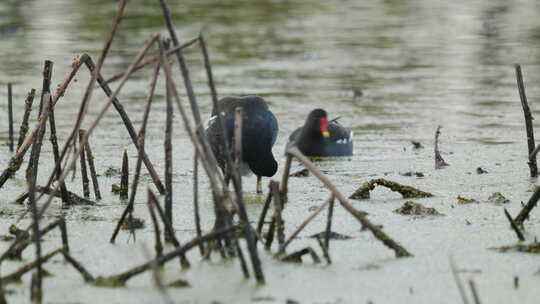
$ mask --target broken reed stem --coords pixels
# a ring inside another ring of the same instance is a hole
[[[88,105],[92,95],[95,84],[104,62],[108,53],[114,37],[123,18],[123,14],[126,4],[126,0],[119,0],[115,14],[115,18],[112,29],[104,45],[96,68],[91,71],[91,78],[89,81],[80,106],[76,122],[62,150],[60,161],[64,158],[68,147],[73,140],[75,140],[78,135],[78,131],[87,112]],[[60,97],[69,83],[73,78],[80,67],[78,63],[74,66],[72,71],[65,80],[65,86],[60,87],[56,90],[61,89],[55,96],[56,99]],[[74,168],[78,155],[75,151],[72,160],[63,172],[59,180],[59,184],[63,183],[68,172]],[[40,216],[45,212],[52,200],[51,196],[45,203],[41,209]],[[83,54],[80,59],[80,61],[85,63],[87,66],[91,60],[90,56]],[[97,121],[99,121],[108,107],[111,101],[107,101],[106,105],[98,117]],[[46,187],[50,187],[54,179],[54,171],[49,178]],[[89,136],[96,123],[89,130],[87,135]],[[123,84],[120,84],[116,91],[120,90]],[[81,147],[83,147],[86,142],[81,142]],[[143,55],[147,52],[144,50]],[[128,68],[132,69],[132,65]],[[126,76],[123,80],[127,79]]]
[[[453,276],[459,291],[463,304],[469,304],[469,302],[459,275],[457,268],[453,259],[453,256],[449,256],[449,259],[451,270]]]
[[[13,152],[14,150],[13,128],[13,117],[12,96],[12,83],[8,83],[7,85],[8,93],[8,128],[9,144],[9,148],[10,152]]]
[[[34,237],[23,230],[20,230],[13,225],[16,231],[21,231],[26,236],[21,237],[16,234],[16,239],[12,243],[8,249],[0,256],[0,263],[6,259],[20,259],[23,251],[34,241]],[[42,228],[40,233],[42,237],[43,236],[58,226],[62,229],[61,225],[64,219],[59,219],[53,222]],[[10,233],[14,234],[11,230],[12,228],[10,227]],[[66,240],[67,243],[67,237]]]
[[[327,222],[324,239],[324,246],[326,249],[326,255],[329,255],[329,246],[333,216],[333,212],[335,203],[335,197],[333,193],[330,198],[330,202],[328,211]],[[327,257],[325,256],[331,265],[331,261],[329,256]]]
[[[147,204],[152,221],[154,229],[155,243],[156,257],[158,257],[162,256],[163,252],[163,246],[162,246],[160,234],[161,234],[154,208],[155,208],[154,203],[155,201],[151,199],[150,195],[150,191],[148,191],[148,197]]]
[[[333,195],[321,205],[314,211],[312,212],[308,218],[301,223],[298,227],[289,237],[280,247],[279,251],[280,253],[284,253],[286,249],[286,248],[307,225],[330,203],[333,202],[333,198],[334,196]]]
[[[18,151],[25,138],[28,131],[28,121],[31,113],[33,101],[35,96],[35,89],[31,89],[27,96],[25,100],[25,109],[23,117],[19,131],[19,136],[18,140],[17,149]]]
[[[270,189],[273,193],[274,205],[274,216],[276,223],[277,234],[279,249],[279,254],[284,253],[284,248],[283,246],[285,241],[284,228],[284,224],[282,216],[283,205],[281,201],[281,196],[279,190],[279,182],[271,181],[270,184]]]
[[[226,189],[226,185],[223,179],[219,173],[217,162],[204,135],[203,124],[201,119],[198,105],[191,81],[188,68],[184,58],[182,49],[178,49],[175,53],[179,62],[181,72],[193,117],[195,121],[196,135],[201,143],[201,147],[205,153],[204,155],[216,170],[208,171],[206,172],[212,175],[211,180],[216,180],[221,183],[223,189]],[[170,10],[167,4],[166,0],[160,0],[160,4],[162,8],[166,24],[174,47],[179,46],[180,45],[172,21]],[[164,54],[162,53],[162,60],[164,60]],[[217,196],[221,198],[221,195]]]
[[[28,174],[27,179],[29,190],[29,206],[31,210],[32,214],[32,222],[33,240],[35,245],[36,251],[37,266],[36,269],[36,284],[31,284],[36,287],[31,289],[31,298],[36,300],[34,302],[38,303],[42,303],[42,276],[43,276],[41,264],[42,263],[38,261],[41,259],[41,235],[39,227],[39,219],[38,212],[36,204],[35,196],[36,180],[35,182],[36,175],[34,174],[37,170],[37,166],[33,168],[33,169],[34,173]],[[50,95],[45,94],[47,98]]]
[[[287,153],[286,160],[286,161],[282,177],[281,188],[281,193],[282,199],[284,206],[288,201],[288,195],[287,197],[288,191],[288,182],[292,160],[292,156],[288,154]]]
[[[165,195],[165,214],[169,222],[172,223],[172,196],[173,192],[172,173],[172,137],[173,115],[173,107],[171,97],[171,93],[170,82],[166,82],[166,114],[165,131],[164,144],[165,166],[165,186],[166,190]],[[170,242],[170,240],[166,234],[165,239],[166,241]]]
[[[56,133],[56,128],[54,112],[54,106],[52,102],[52,98],[49,97],[47,101],[45,101],[49,103],[49,114],[50,140],[52,145],[55,164],[56,178],[59,178],[61,174],[61,165],[59,151],[57,138]],[[69,203],[68,191],[65,183],[62,183],[60,188],[61,190],[62,202],[65,204]]]
[[[87,271],[85,267],[71,256],[66,250],[62,250],[61,252],[63,255],[66,261],[70,263],[81,275],[83,277],[84,281],[88,283],[92,283],[95,282],[95,278]]]
[[[89,128],[80,144],[79,148],[85,145],[89,137],[97,125],[101,120],[107,111],[112,102],[112,99],[120,92],[132,71],[134,66],[143,58],[147,51],[153,44],[159,36],[152,36],[152,38],[146,42],[144,47],[137,55],[133,63],[129,66],[128,71],[125,76],[115,90],[107,100],[100,111],[98,115],[92,123]],[[79,152],[73,157],[68,165],[63,171],[62,175],[59,180],[59,183],[62,183],[69,172],[73,169],[78,157]],[[49,206],[53,198],[49,198],[44,204],[40,212],[40,217]],[[77,122],[75,127],[78,131],[78,124],[81,122]],[[125,0],[121,0],[122,3]],[[49,178],[49,184],[51,181]]]
[[[506,217],[510,223],[512,229],[513,229],[517,236],[520,241],[525,241],[525,239],[521,231],[509,213],[506,208],[504,208],[504,212]]]
[[[522,209],[518,215],[514,220],[517,226],[523,226],[524,221],[529,218],[529,214],[532,210],[535,206],[536,207],[537,203],[540,198],[540,187],[536,187],[535,191],[529,199],[525,206]]]
[[[198,42],[199,42],[199,37],[195,37],[180,46],[174,47],[166,51],[166,55],[167,57],[173,54],[179,49],[184,49],[189,47],[193,45]],[[134,72],[138,71],[145,67],[146,66],[154,63],[158,63],[160,59],[159,54],[151,58],[136,66],[134,70]],[[119,79],[121,79],[124,74],[125,73],[120,73],[111,77],[104,81],[105,84],[109,84],[118,80]]]
[[[39,265],[46,263],[46,262],[57,254],[62,252],[64,248],[58,248],[47,254],[40,257],[32,262],[25,265],[21,267],[17,270],[5,276],[0,279],[4,284],[9,283],[13,283],[19,281],[23,275],[30,271]]]
[[[194,153],[193,168],[193,195],[194,211],[194,215],[195,225],[197,237],[201,237],[202,234],[200,220],[199,204],[198,195],[199,191],[198,190],[198,153],[196,152]],[[202,244],[199,244],[199,248],[201,256],[204,255],[204,248]]]
[[[22,122],[20,127],[18,144],[17,153],[11,157],[7,167],[0,176],[0,189],[7,180],[15,174],[22,165],[24,156],[29,146],[29,144],[24,151],[20,149],[28,131],[28,122],[32,107],[33,100],[35,95],[35,89],[32,89],[29,93],[25,101],[25,110]]]
[[[80,162],[81,172],[83,191],[83,195],[85,198],[89,198],[90,196],[89,180],[88,175],[86,164],[85,147],[86,146],[81,145],[79,150],[80,152]],[[82,142],[83,137],[84,139],[85,134],[84,130],[79,129],[79,142]]]
[[[439,139],[441,126],[439,125],[436,130],[435,134],[434,153],[435,165],[435,169],[440,169],[446,166],[448,166],[448,163],[445,162],[440,153],[438,146]]]
[[[68,200],[70,204],[77,205],[86,205],[93,206],[97,205],[96,202],[83,198],[72,192],[68,191]],[[60,192],[56,190],[50,188],[46,188],[42,186],[36,186],[36,192],[49,195],[60,198],[62,197]],[[19,203],[23,203],[28,197],[28,192],[24,192],[15,199],[15,202]]]
[[[120,199],[123,200],[127,200],[128,198],[128,190],[129,184],[128,186],[129,172],[129,165],[127,152],[128,151],[124,150],[122,160],[121,178],[120,187]]]
[[[80,149],[83,150],[86,154],[86,158],[90,172],[90,176],[92,181],[95,197],[95,199],[99,201],[102,197],[101,196],[99,185],[97,178],[97,175],[94,162],[94,157],[88,139],[85,145],[84,144],[84,149]],[[87,131],[83,129],[79,129],[83,132],[83,136],[86,132]]]
[[[132,213],[134,206],[134,200],[137,192],[142,164],[142,153],[144,152],[145,144],[145,140],[146,128],[149,115],[151,108],[152,102],[154,98],[155,89],[158,77],[159,76],[160,64],[158,63],[155,67],[150,82],[150,88],[143,116],[143,120],[138,134],[138,141],[140,149],[138,151],[138,156],[136,164],[136,168],[134,174],[131,191],[128,204],[123,212],[121,217],[116,226],[110,241],[113,244],[117,235],[128,213]]]
[[[311,161],[300,152],[296,146],[292,146],[286,152],[295,157],[323,183],[335,196],[339,200],[341,205],[358,220],[363,228],[367,229],[379,240],[386,246],[391,249],[394,250],[396,257],[407,257],[412,255],[407,250],[391,238],[379,227],[367,219],[365,214],[354,208],[344,196],[338,190],[322,172],[315,167]]]
[[[164,229],[168,235],[168,237],[176,248],[182,247],[175,235],[175,232],[172,226],[172,223],[168,221],[163,210],[159,204],[158,200],[154,193],[148,188],[149,195],[149,199],[153,201],[152,202],[156,209],[164,225]],[[182,254],[180,256],[180,263],[183,269],[186,269],[190,267],[190,264],[184,253]]]
[[[526,132],[527,136],[528,152],[529,157],[528,162],[531,177],[535,177],[538,175],[538,171],[536,157],[532,152],[536,149],[535,148],[534,131],[532,122],[533,118],[528,104],[524,86],[523,78],[520,64],[516,64],[515,67],[516,76],[518,89],[523,110],[525,119]]]
[[[323,257],[324,257],[328,264],[332,264],[332,262],[328,252],[328,247],[326,247],[326,246],[321,239],[320,235],[318,235],[317,234],[316,239],[323,252]]]
[[[202,236],[202,237],[193,239],[182,246],[174,249],[174,250],[160,257],[158,257],[141,265],[136,266],[129,270],[120,274],[104,278],[98,278],[98,281],[102,281],[111,284],[109,285],[120,286],[124,285],[128,280],[135,276],[152,269],[153,265],[161,265],[179,256],[183,256],[189,250],[195,247],[200,243],[207,242],[223,236],[223,235],[235,230],[237,226],[232,226],[214,231]]]
[[[265,218],[271,202],[272,200],[272,191],[268,191],[267,197],[263,206],[263,208],[260,215],[256,231],[257,231],[257,234],[261,234],[264,223]]]

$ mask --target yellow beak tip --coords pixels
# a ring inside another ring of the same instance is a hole
[[[322,133],[323,137],[328,138],[329,136],[329,132],[327,131],[323,131]]]

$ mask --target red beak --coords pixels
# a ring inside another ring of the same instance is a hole
[[[326,118],[325,117],[321,117],[320,119],[319,117],[319,127],[321,132],[323,136],[323,137],[328,138],[329,136],[328,128],[327,127],[328,123]]]

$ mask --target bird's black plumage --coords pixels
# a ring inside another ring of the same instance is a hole
[[[278,129],[278,122],[266,103],[261,97],[255,96],[247,96],[243,97],[225,97],[219,101],[222,109],[221,116],[224,120],[227,135],[227,139],[231,148],[233,143],[234,123],[234,112],[236,107],[243,107],[242,134],[242,161],[246,163],[250,170],[257,176],[273,176],[277,171],[277,163],[272,153],[272,147],[276,140]],[[217,110],[213,109],[205,134],[221,168],[225,171],[226,157],[226,152],[223,146],[221,127],[217,118]]]
[[[352,133],[340,124],[336,119],[327,122],[327,112],[321,109],[314,109],[308,116],[305,122],[304,126],[297,128],[290,136],[288,146],[294,143],[305,156],[318,156],[322,157],[333,156],[349,156],[353,154],[353,140]],[[321,118],[328,123],[326,124],[329,137],[325,138],[320,127]]]

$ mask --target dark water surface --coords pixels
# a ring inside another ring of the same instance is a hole
[[[512,201],[506,207],[514,216],[520,209],[520,201],[528,201],[534,182],[528,176],[523,118],[512,64],[519,63],[523,66],[527,92],[534,116],[540,115],[536,101],[540,94],[540,4],[536,1],[432,1],[428,0],[330,1],[243,0],[231,1],[170,1],[180,40],[186,41],[205,29],[219,96],[253,94],[265,97],[279,121],[280,131],[274,151],[284,165],[282,154],[287,138],[313,108],[322,107],[355,132],[355,156],[350,159],[321,162],[317,164],[347,196],[368,179],[382,177],[435,193],[435,197],[416,201],[445,213],[445,217],[411,218],[391,212],[405,202],[396,194],[378,188],[368,201],[351,201],[358,208],[369,212],[371,221],[384,225],[384,230],[414,254],[415,258],[398,260],[343,210],[336,209],[335,231],[354,237],[348,241],[336,241],[331,244],[332,265],[288,265],[273,260],[270,253],[261,252],[268,284],[262,287],[243,279],[238,263],[200,262],[193,251],[193,268],[180,274],[174,261],[166,266],[164,281],[186,278],[193,288],[168,290],[177,303],[247,303],[259,301],[282,303],[291,298],[302,303],[452,303],[461,301],[447,259],[453,254],[464,280],[474,279],[484,303],[534,303],[540,294],[537,257],[523,253],[500,254],[487,248],[512,244],[517,240],[504,218],[502,207],[483,202],[477,205],[457,205],[456,196],[462,195],[484,201],[492,192],[501,192]],[[24,96],[31,87],[40,90],[43,60],[54,60],[53,84],[61,82],[75,56],[88,52],[96,61],[112,24],[116,3],[102,0],[24,1],[0,2],[0,142],[7,138],[6,82],[14,82],[16,123],[22,118]],[[107,241],[124,207],[110,191],[111,184],[120,182],[118,177],[99,177],[104,198],[100,207],[61,210],[58,203],[48,212],[48,221],[61,212],[67,216],[73,253],[95,276],[115,274],[147,260],[153,252],[153,231],[146,209],[146,184],[153,187],[145,171],[136,202],[136,216],[147,219],[147,227],[138,233],[136,244],[122,231],[115,246]],[[96,288],[88,285],[58,258],[59,263],[47,264],[46,269],[56,275],[44,281],[46,302],[115,303],[153,303],[162,301],[148,274],[135,278],[123,289]],[[151,33],[166,34],[158,1],[141,0],[128,3],[125,18],[102,73],[107,77],[125,70]],[[191,181],[193,150],[177,115],[174,138],[174,225],[183,241],[194,237]],[[127,148],[133,173],[137,153],[115,110],[111,108],[91,138],[99,174],[121,164],[121,152]],[[293,178],[290,183],[290,203],[285,210],[286,231],[289,235],[328,194],[314,177]],[[164,171],[163,133],[165,122],[162,78],[148,126],[147,151],[161,176]],[[84,68],[57,106],[56,117],[61,142],[67,139],[89,76]],[[128,81],[119,98],[138,129],[142,117],[151,68]],[[25,208],[10,202],[25,189],[24,168],[0,190],[0,233],[5,233]],[[195,47],[186,52],[195,88],[205,118],[210,113],[210,98],[199,50]],[[288,251],[310,246],[320,252],[317,242],[306,237],[325,228],[324,216],[310,224]],[[432,146],[436,126],[443,125],[440,145],[444,157],[452,166],[434,171]],[[201,192],[203,225],[207,232],[213,225],[213,212],[208,185],[204,177]],[[255,195],[254,177],[244,179],[250,217],[255,219],[263,205]],[[29,275],[21,285],[10,285],[8,301],[25,303],[29,297]],[[42,185],[53,167],[49,143],[44,144],[38,182]],[[102,93],[96,90],[85,126],[95,117],[105,99]],[[539,234],[539,217],[534,212],[526,227],[528,240]],[[46,252],[60,244],[58,232],[44,238]],[[3,144],[0,148],[0,165],[4,169],[11,154]],[[80,176],[68,184],[69,189],[82,194]],[[3,276],[21,265],[18,261],[1,267]],[[425,178],[401,176],[407,171],[422,171]],[[410,140],[418,140],[427,148],[413,151]],[[490,173],[477,176],[476,167],[485,168]],[[513,289],[514,276],[519,276],[520,289]],[[33,248],[24,257],[27,262],[33,258]],[[27,218],[19,223],[22,228],[30,222]],[[182,78],[175,67],[177,83]],[[3,251],[10,243],[0,242]]]

